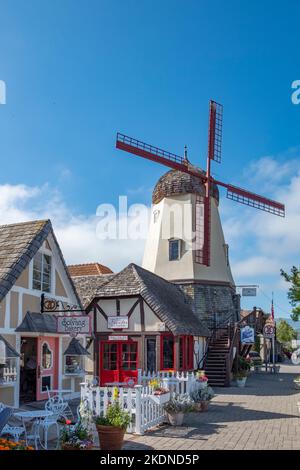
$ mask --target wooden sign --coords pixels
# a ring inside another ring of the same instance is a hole
[[[128,318],[127,316],[109,316],[108,319],[108,328],[111,329],[127,329],[129,325]]]
[[[83,334],[90,334],[91,330],[90,323],[90,317],[86,315],[82,316],[77,315],[73,315],[69,316],[65,315],[56,317],[57,321],[57,333],[75,335],[82,333]]]
[[[108,340],[111,341],[128,341],[128,336],[122,335],[116,335],[114,336],[108,336]]]
[[[250,326],[246,326],[242,328],[241,329],[240,331],[241,335],[241,343],[244,344],[253,344],[255,341],[255,335],[254,328],[248,327]]]

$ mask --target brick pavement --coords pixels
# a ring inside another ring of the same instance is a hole
[[[296,390],[292,381],[295,376],[300,374],[300,367],[291,365],[281,365],[280,374],[264,373],[252,373],[248,379],[246,388],[242,389],[234,387],[215,389],[216,397],[212,400],[209,410],[203,413],[192,413],[188,415],[182,427],[162,426],[147,432],[144,436],[126,435],[125,449],[187,450],[216,449],[300,449],[300,417],[296,403],[300,400],[300,390]]]

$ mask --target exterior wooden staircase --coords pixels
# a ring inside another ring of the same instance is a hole
[[[205,373],[208,378],[209,385],[214,386],[222,387],[226,386],[226,360],[229,353],[229,337],[227,332],[225,331],[211,341],[209,345],[207,356],[205,364]]]
[[[261,332],[263,327],[263,314],[255,309],[238,322],[233,323],[230,321],[225,322],[225,324],[216,326],[211,330],[212,334],[207,343],[207,348],[206,353],[203,359],[203,364],[208,381],[211,386],[218,387],[223,387],[230,386],[232,372],[237,365],[237,361],[238,357],[246,357],[251,349],[251,345],[240,345],[240,329],[243,325],[247,324],[253,327],[256,332]]]

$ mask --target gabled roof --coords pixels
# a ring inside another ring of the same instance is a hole
[[[0,341],[3,341],[5,345],[5,352],[6,358],[20,357],[18,356],[20,356],[18,352],[14,349],[2,335],[0,335]]]
[[[111,274],[113,273],[111,269],[101,264],[96,262],[96,263],[79,264],[73,265],[69,265],[68,268],[69,272],[72,277],[82,276],[97,275],[107,274]]]
[[[64,355],[90,355],[90,353],[81,345],[80,341],[73,337],[64,353]]]
[[[205,325],[195,314],[192,310],[185,295],[178,286],[132,263],[120,272],[112,277],[110,281],[97,285],[95,281],[93,296],[90,293],[89,302],[94,298],[113,297],[120,297],[130,295],[141,295],[142,297],[149,306],[174,334],[187,334],[203,336],[210,336],[209,331]]]
[[[27,312],[23,320],[19,326],[14,330],[17,332],[27,332],[49,333],[57,333],[57,323],[55,315],[43,313]]]
[[[81,304],[72,280],[70,276],[60,248],[54,233],[50,220],[40,220],[36,221],[31,221],[0,226],[0,301],[4,298],[41,246],[46,238],[51,232],[56,245],[67,275],[76,296],[79,306]]]

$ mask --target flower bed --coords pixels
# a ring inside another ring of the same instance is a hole
[[[0,451],[19,450],[26,450],[24,451],[30,450],[34,450],[34,448],[25,444],[25,441],[22,441],[16,442],[8,440],[9,439],[0,438]]]

